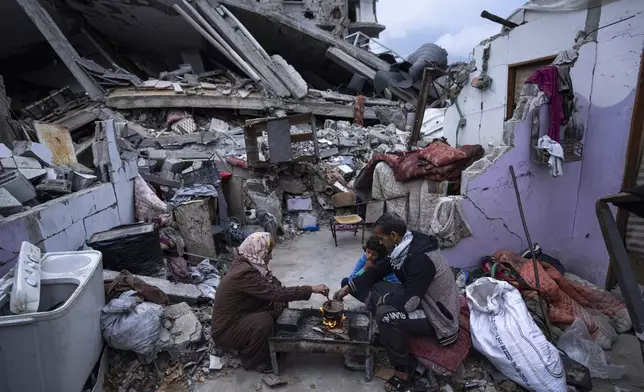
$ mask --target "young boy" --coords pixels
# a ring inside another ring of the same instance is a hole
[[[388,253],[385,246],[377,236],[371,236],[363,247],[365,252],[356,265],[353,271],[348,278],[344,278],[341,283],[342,288],[346,286],[355,278],[362,275],[367,270],[386,261]],[[361,302],[365,302],[369,293],[368,292],[360,293],[351,294]],[[400,283],[396,276],[392,273],[382,280],[392,283]]]

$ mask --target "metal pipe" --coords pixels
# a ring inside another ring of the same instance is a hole
[[[189,15],[177,4],[173,5],[173,8],[209,42],[233,63],[248,75],[255,82],[259,83],[261,79],[258,75],[222,38],[192,6],[184,0],[184,2],[188,9],[203,25],[203,27],[194,19]],[[219,42],[220,39],[224,45]]]
[[[236,17],[224,6],[220,4],[220,7],[224,12],[239,28],[242,32],[253,44],[253,45],[257,47],[264,58],[269,62],[273,61],[272,60],[269,55],[254,37]]]
[[[491,21],[502,25],[511,29],[519,26],[519,25],[506,19],[500,17],[496,15],[484,10],[482,12],[480,16]]]
[[[534,247],[529,234],[528,228],[523,209],[515,173],[514,168],[511,164],[509,167],[513,183],[518,206],[519,211],[527,241],[530,249],[535,277],[536,288],[539,301],[539,306],[544,318],[548,333],[548,338],[552,339],[553,335],[552,328],[549,317],[546,311],[546,307],[542,296],[539,275],[538,268],[538,264],[535,253]]]

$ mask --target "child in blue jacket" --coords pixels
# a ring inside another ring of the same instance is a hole
[[[388,257],[386,247],[381,242],[380,238],[376,236],[371,236],[363,247],[365,252],[358,261],[353,271],[348,278],[344,278],[341,283],[342,287],[346,286],[352,280],[356,277],[361,275],[368,269],[383,262],[386,262]],[[400,283],[394,274],[391,274],[383,280],[392,283]],[[358,292],[355,298],[364,303],[368,294],[367,292],[362,295]]]

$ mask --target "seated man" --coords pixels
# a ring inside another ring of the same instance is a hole
[[[459,309],[456,284],[452,271],[443,261],[438,248],[438,243],[435,237],[407,231],[406,224],[401,217],[393,213],[386,213],[376,221],[374,232],[388,249],[392,249],[389,261],[369,269],[349,282],[347,286],[335,293],[334,298],[340,300],[347,295],[371,289],[371,301],[376,305],[375,320],[378,324],[380,335],[380,342],[386,349],[390,361],[397,373],[386,382],[386,391],[402,391],[409,385],[416,366],[416,360],[410,355],[407,343],[407,336],[435,336],[441,345],[446,346],[454,343],[458,337],[459,321]],[[381,290],[382,280],[391,273],[395,274],[402,284],[383,286],[387,290]]]
[[[348,278],[344,278],[341,283],[341,287],[347,286],[355,277],[360,276],[367,270],[383,263],[387,263],[387,250],[378,236],[371,236],[364,247],[364,253],[355,266],[353,271]],[[362,302],[367,302],[369,296],[370,290],[366,290],[363,292],[352,294],[355,298]],[[396,284],[400,283],[393,273],[384,278],[384,280],[391,283]]]

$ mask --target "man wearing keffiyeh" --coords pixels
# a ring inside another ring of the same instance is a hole
[[[353,279],[348,285],[335,293],[334,298],[340,300],[347,295],[371,289],[371,299],[376,321],[379,328],[380,342],[387,350],[389,359],[396,371],[395,375],[388,380],[385,386],[386,391],[402,391],[411,383],[411,379],[416,367],[416,362],[409,352],[407,341],[408,336],[435,336],[441,345],[446,346],[454,343],[458,337],[459,321],[459,308],[456,283],[451,269],[442,261],[436,237],[408,231],[404,220],[395,213],[386,213],[375,222],[374,232],[391,253],[389,262],[379,264]],[[380,281],[392,272],[402,284],[394,285]]]

